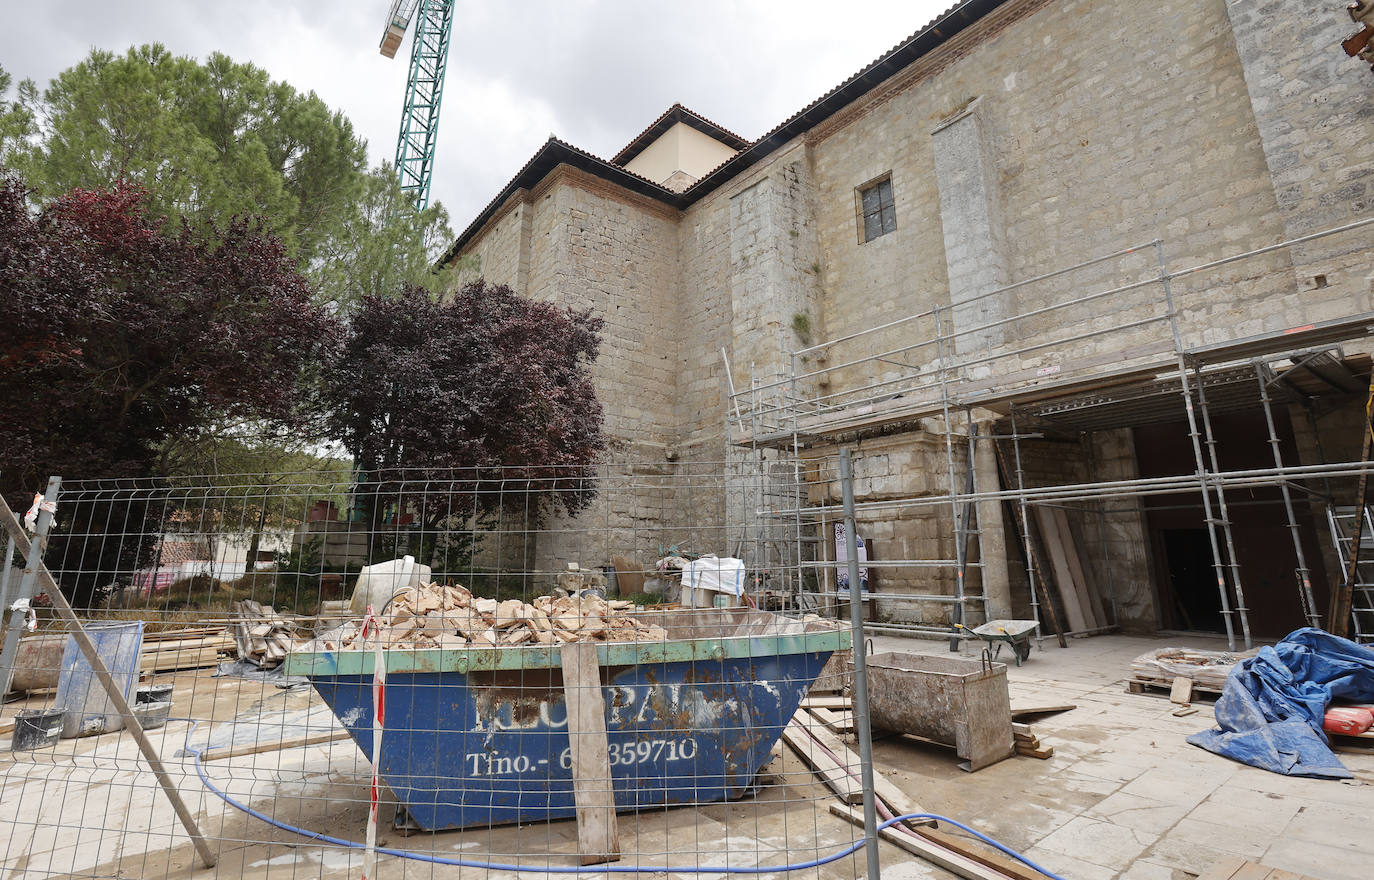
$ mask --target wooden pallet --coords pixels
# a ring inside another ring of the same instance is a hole
[[[1126,691],[1132,694],[1145,695],[1170,699],[1173,682],[1154,679],[1128,678],[1126,682]],[[1193,701],[1213,701],[1222,694],[1221,690],[1203,686],[1194,682],[1192,689]]]
[[[1374,750],[1374,728],[1365,733],[1356,735],[1330,734],[1330,740],[1333,749],[1340,749],[1348,751],[1355,751],[1366,752]]]

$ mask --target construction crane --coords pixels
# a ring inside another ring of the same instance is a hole
[[[417,210],[422,210],[428,206],[443,87],[450,41],[454,0],[394,0],[380,44],[380,53],[393,59],[413,19],[416,25],[395,160],[402,190],[413,199]]]

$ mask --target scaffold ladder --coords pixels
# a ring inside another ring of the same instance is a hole
[[[1361,463],[1365,466],[1358,477],[1356,504],[1352,509],[1351,523],[1353,527],[1344,548],[1347,554],[1341,557],[1344,579],[1333,588],[1328,617],[1329,631],[1338,636],[1347,635],[1350,626],[1355,626],[1355,632],[1349,633],[1360,642],[1359,615],[1369,608],[1371,596],[1367,581],[1361,576],[1362,550],[1374,542],[1374,524],[1369,517],[1368,488],[1369,484],[1367,467],[1370,462],[1371,442],[1374,438],[1374,373],[1372,371],[1366,405],[1362,441]],[[1336,540],[1337,551],[1342,549],[1342,541]],[[1363,516],[1353,515],[1356,511],[1363,511]]]
[[[1349,573],[1354,562],[1355,580],[1349,584],[1350,636],[1356,642],[1374,642],[1374,514],[1368,506],[1361,509],[1353,506],[1329,506],[1326,511],[1333,544],[1344,572]],[[1356,534],[1359,535],[1359,553],[1355,552]]]

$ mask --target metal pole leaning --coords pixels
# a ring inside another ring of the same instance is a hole
[[[41,587],[47,592],[56,611],[72,628],[71,634],[135,740],[182,824],[190,836],[205,868],[214,867],[217,859],[162,763],[158,754],[90,638],[46,566],[31,549],[26,555],[26,575],[32,571]],[[0,524],[19,547],[25,545],[23,528],[6,501],[0,495]]]
[[[845,447],[840,453],[841,482],[846,534],[854,683],[854,713],[860,756],[868,880],[880,880],[880,869],[871,736],[866,671],[866,644],[864,640],[862,586],[859,579],[859,570],[851,451]]]
[[[12,538],[7,538],[3,567],[0,567],[0,607],[8,607],[9,603],[9,586],[15,551],[15,544]]]

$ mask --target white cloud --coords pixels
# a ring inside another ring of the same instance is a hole
[[[813,0],[710,0],[670,3],[623,0],[531,0],[509,3],[458,0],[433,183],[433,197],[445,203],[458,230],[465,226],[551,133],[601,156],[610,156],[676,100],[745,137],[754,139],[849,76],[934,17],[944,5],[936,0],[856,0],[843,4]],[[18,79],[32,77],[42,85],[96,47],[119,52],[131,45],[158,41],[174,52],[203,58],[215,50],[253,64],[344,111],[367,142],[373,163],[392,161],[408,60],[409,43],[390,61],[376,51],[389,0],[342,0],[338,2],[249,0],[218,4],[163,0],[65,0],[6,10],[9,26],[0,31],[0,64]]]

